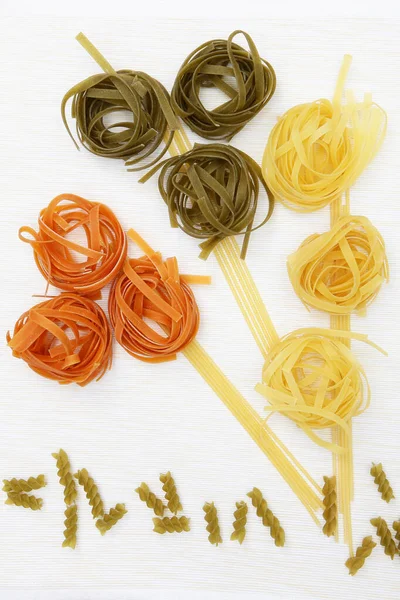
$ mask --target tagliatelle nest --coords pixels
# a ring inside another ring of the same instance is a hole
[[[91,300],[72,293],[63,293],[56,297],[36,305],[19,317],[12,336],[7,332],[7,342],[13,351],[13,355],[25,361],[29,367],[43,377],[57,381],[62,384],[76,383],[82,387],[95,379],[99,380],[111,366],[112,358],[112,335],[106,316],[101,308]]]
[[[332,314],[349,314],[353,311],[363,312],[368,305],[375,299],[384,281],[388,280],[389,270],[384,241],[379,232],[366,217],[351,216],[341,218],[329,231],[320,235],[316,234],[307,238],[295,253],[288,257],[288,271],[294,290],[304,304]]]

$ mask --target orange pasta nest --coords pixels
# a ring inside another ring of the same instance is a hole
[[[327,233],[310,235],[288,259],[288,271],[294,290],[304,304],[333,314],[348,314],[353,311],[364,312],[366,307],[372,302],[378,293],[383,282],[388,279],[389,271],[384,242],[379,232],[366,217],[356,216],[342,217]]]
[[[66,291],[75,292],[87,295],[92,295],[100,290],[118,274],[126,257],[127,251],[126,237],[120,224],[113,212],[103,204],[87,200],[72,194],[61,194],[52,200],[48,206],[41,210],[38,221],[39,232],[28,226],[20,227],[19,238],[32,246],[37,266],[49,284]],[[67,238],[67,235],[72,234],[79,228],[83,230],[87,242],[86,247]],[[80,254],[84,260],[77,260],[72,253]],[[32,239],[25,237],[25,233],[29,235]]]
[[[343,340],[351,338],[366,342],[378,349],[365,335],[329,329],[309,328],[297,330],[283,337],[271,350],[264,365],[261,383],[256,386],[257,390],[269,400],[270,405],[265,408],[271,413],[278,412],[286,415],[302,428],[309,437],[320,445],[336,452],[342,452],[341,448],[334,444],[322,440],[312,429],[323,429],[338,426],[348,433],[349,429],[348,420],[360,414],[368,407],[370,400],[370,391],[364,370]]]
[[[23,359],[31,369],[44,377],[57,381],[62,384],[76,383],[81,386],[85,386],[94,379],[99,380],[111,366],[112,358],[112,333],[105,314],[101,308],[92,300],[73,293],[62,293],[57,297],[38,304],[22,315],[18,320],[14,328],[13,337],[7,332],[7,341],[15,357]]]
[[[176,258],[167,258],[164,262],[160,254],[151,249],[137,233],[130,229],[128,236],[147,254],[141,258],[126,260],[121,274],[113,283],[109,298],[109,314],[117,342],[133,357],[146,362],[162,362],[175,359],[177,352],[184,350],[197,334],[200,318],[197,303],[187,282],[208,283],[208,278],[180,275]],[[147,323],[148,319],[155,323],[160,332],[155,330]]]

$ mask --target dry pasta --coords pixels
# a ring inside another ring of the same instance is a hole
[[[76,38],[102,69],[104,73],[91,76],[72,87],[65,95],[62,101],[61,111],[64,124],[77,149],[80,149],[69,128],[66,115],[67,102],[72,99],[71,117],[76,120],[76,130],[79,141],[88,150],[94,154],[104,157],[123,159],[126,165],[133,171],[149,167],[159,160],[167,151],[174,137],[173,131],[179,129],[179,123],[172,110],[168,93],[161,83],[144,72],[128,70],[115,71],[110,64],[85,36],[81,32]],[[124,115],[128,110],[132,119],[126,119]],[[115,118],[120,118],[119,122],[115,122]],[[158,150],[158,156],[152,158]]]
[[[284,546],[285,542],[285,532],[281,525],[279,520],[268,507],[268,505],[261,492],[258,488],[254,487],[252,491],[247,494],[251,499],[253,505],[256,509],[257,516],[261,518],[264,526],[269,528],[271,537],[273,538],[276,546]]]
[[[324,476],[324,485],[322,490],[324,497],[323,499],[324,507],[323,517],[325,522],[323,528],[323,533],[329,537],[336,534],[337,526],[337,504],[336,481],[336,476],[328,477]]]
[[[7,342],[15,357],[23,359],[33,371],[46,378],[55,380],[62,384],[75,383],[82,387],[94,380],[100,380],[111,366],[112,358],[112,334],[105,313],[93,300],[71,293],[65,292],[56,297],[36,305],[20,317],[14,327],[13,337],[7,332]]]
[[[167,505],[170,512],[176,514],[180,511],[182,511],[182,506],[176,487],[175,482],[169,470],[166,474],[160,474],[160,480],[162,484],[162,488],[165,494],[165,498],[167,501]]]
[[[371,523],[376,529],[377,534],[380,539],[380,545],[384,547],[384,551],[386,555],[390,556],[393,561],[394,557],[398,552],[396,545],[393,539],[389,528],[386,522],[383,518],[379,517],[371,519]]]
[[[333,314],[344,315],[356,311],[363,315],[366,308],[376,297],[383,283],[390,276],[384,241],[378,231],[366,217],[356,216],[342,216],[327,233],[310,235],[295,253],[289,256],[287,264],[289,276],[294,290],[306,307],[312,307]]]
[[[246,534],[246,530],[247,516],[248,508],[246,502],[242,501],[236,503],[236,509],[234,513],[233,531],[230,538],[232,541],[237,540],[241,545],[245,538]]]
[[[373,464],[370,470],[370,473],[374,479],[375,484],[378,486],[378,491],[381,495],[381,497],[385,502],[389,503],[395,497],[391,486],[384,470],[381,463],[377,464]]]
[[[180,156],[173,156],[155,167],[140,180],[144,182],[161,168],[158,180],[159,191],[168,209],[171,227],[178,227],[191,237],[204,240],[200,245],[201,250],[200,257],[206,259],[218,244],[227,237],[240,234],[245,235],[240,258],[245,258],[251,233],[265,224],[273,213],[274,199],[263,180],[260,167],[251,157],[234,147],[216,144],[198,144]],[[254,224],[258,202],[260,185],[267,194],[269,206],[267,215],[258,226]]]
[[[96,522],[96,526],[102,535],[103,535],[113,527],[114,527],[119,520],[123,518],[123,517],[127,512],[125,504],[117,503],[115,507],[110,509],[109,513],[105,513],[103,517],[98,519]]]
[[[286,112],[271,131],[265,150],[262,165],[264,177],[273,194],[287,207],[300,212],[309,212],[317,210],[333,202],[352,186],[379,150],[386,133],[386,114],[378,105],[373,102],[370,94],[366,94],[363,103],[357,103],[351,93],[347,93],[347,103],[342,107],[341,100],[345,80],[352,58],[346,55],[339,77],[333,102],[323,99],[293,107]]]
[[[139,487],[135,490],[138,495],[141,501],[145,502],[148,508],[152,509],[156,515],[162,517],[166,508],[163,503],[161,499],[157,498],[153,492],[152,493],[148,486],[145,482],[142,482]]]
[[[98,202],[90,201],[73,194],[61,194],[53,199],[48,206],[40,211],[37,232],[31,227],[25,225],[19,229],[19,239],[31,245],[37,267],[49,284],[65,291],[94,296],[117,275],[126,258],[127,244],[125,233],[113,212],[105,205]],[[86,238],[86,245],[71,240],[69,235],[81,230]],[[81,260],[76,260],[76,253],[80,256]]]
[[[36,496],[18,492],[11,491],[7,493],[7,499],[5,503],[8,504],[30,509],[34,511],[39,510],[42,508],[43,501],[42,498],[37,498]]]
[[[64,533],[64,540],[62,544],[63,547],[69,547],[73,549],[76,547],[78,522],[77,509],[77,504],[72,504],[65,509],[64,513],[65,517],[64,524],[65,528]]]
[[[104,506],[103,501],[99,493],[98,488],[93,479],[89,474],[86,469],[81,469],[75,474],[75,478],[78,480],[79,484],[83,487],[90,505],[92,508],[91,512],[94,518],[104,517]]]
[[[218,515],[214,502],[210,503],[206,502],[203,506],[203,510],[205,514],[204,518],[207,524],[206,529],[209,533],[208,538],[209,542],[213,545],[218,546],[223,541],[220,533],[220,529]]]
[[[376,545],[376,543],[372,539],[372,535],[364,538],[361,545],[357,548],[355,556],[348,558],[345,564],[349,570],[349,574],[353,576],[364,566],[365,561],[371,554]]]
[[[22,479],[13,478],[9,480],[5,479],[3,481],[3,491],[8,492],[15,492],[20,493],[40,489],[46,486],[45,476],[41,474],[36,477],[30,477],[26,480]]]
[[[77,520],[77,507],[76,505],[77,491],[74,479],[71,470],[70,462],[67,453],[61,448],[59,452],[51,454],[56,460],[56,462],[58,471],[57,472],[60,483],[64,489],[64,501],[66,508],[64,512],[65,517],[64,526],[65,524],[63,547],[70,547],[74,549],[76,545],[77,529],[78,529]]]
[[[190,521],[187,517],[183,516],[180,517],[174,516],[170,518],[169,517],[159,518],[157,517],[153,518],[154,527],[153,531],[159,534],[169,533],[178,532],[176,533],[186,532],[190,531]]]
[[[175,111],[194,132],[207,139],[224,139],[229,140],[245,126],[268,102],[274,93],[276,85],[276,77],[272,66],[260,56],[252,39],[245,31],[235,30],[227,40],[217,39],[206,42],[191,52],[179,69],[171,94],[172,106]],[[220,89],[228,99],[212,110],[205,108],[200,96],[203,87]],[[242,33],[249,47],[249,52],[234,42],[233,38]],[[230,77],[235,79],[235,85],[229,82]]]

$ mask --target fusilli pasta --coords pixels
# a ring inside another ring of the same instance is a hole
[[[73,504],[66,508],[64,513],[65,517],[64,523],[65,527],[64,534],[65,539],[62,544],[63,547],[69,547],[75,549],[76,545],[77,529],[77,504]]]
[[[96,526],[99,530],[102,536],[115,525],[127,512],[125,504],[117,503],[115,507],[110,509],[109,513],[105,513],[104,516],[96,521]]]
[[[357,548],[355,556],[348,558],[345,564],[349,570],[349,574],[353,576],[357,573],[360,568],[362,568],[367,557],[369,557],[376,545],[376,543],[372,540],[372,536],[367,536],[362,540],[362,545]]]
[[[237,540],[241,545],[245,539],[246,533],[246,528],[248,507],[245,501],[240,502],[236,502],[236,509],[234,512],[234,519],[233,526],[234,530],[231,535],[231,540]]]
[[[262,493],[258,488],[254,487],[252,491],[246,495],[251,498],[253,506],[256,508],[256,513],[262,520],[263,525],[270,528],[270,535],[274,540],[276,546],[284,546],[285,540],[285,533],[280,524],[279,520],[268,507],[266,500],[263,497]]]
[[[205,514],[204,518],[207,523],[206,529],[209,533],[208,539],[210,543],[217,546],[223,541],[220,532],[219,522],[218,517],[217,510],[214,504],[214,502],[210,503],[206,502],[203,506],[203,510]]]
[[[185,532],[190,531],[189,519],[185,516],[178,517],[174,516],[170,518],[168,517],[161,518],[157,517],[153,518],[154,527],[153,531],[160,534],[177,532],[179,533],[185,531]]]
[[[371,523],[377,530],[377,534],[380,539],[380,544],[384,547],[384,551],[386,555],[390,556],[393,561],[394,557],[398,552],[396,545],[393,539],[390,531],[388,526],[386,522],[383,518],[379,517],[371,519]]]
[[[53,453],[52,456],[56,459],[57,463],[58,473],[60,484],[64,486],[64,501],[67,506],[71,505],[76,499],[77,495],[76,485],[71,472],[69,459],[66,453],[62,448],[58,453]]]
[[[323,533],[329,537],[335,534],[337,527],[337,504],[336,481],[336,476],[328,477],[324,476],[324,485],[322,490],[323,494],[323,498],[324,510],[323,515],[325,522],[323,528]]]
[[[25,508],[28,508],[35,511],[41,509],[42,507],[43,500],[32,495],[29,495],[25,493],[11,492],[7,492],[7,499],[5,503],[12,505],[21,506]]]
[[[163,485],[162,488],[165,494],[165,498],[168,504],[167,505],[170,511],[175,514],[182,510],[182,505],[178,494],[176,488],[175,482],[169,470],[166,474],[160,474],[160,480]]]
[[[46,485],[45,477],[42,473],[36,477],[30,477],[26,480],[22,479],[12,478],[11,480],[3,479],[3,491],[7,492],[11,492],[24,493],[28,492],[42,488]]]
[[[395,497],[394,494],[381,463],[373,464],[371,468],[370,473],[374,478],[374,482],[378,487],[378,491],[381,495],[382,499],[388,503]]]
[[[93,518],[98,518],[104,516],[104,505],[98,490],[97,486],[92,478],[86,469],[81,469],[75,474],[75,478],[77,478],[79,483],[83,487],[90,505],[92,507],[92,511]]]
[[[165,507],[162,501],[158,498],[157,498],[153,492],[151,492],[148,486],[145,482],[142,482],[139,487],[135,490],[138,494],[141,501],[145,502],[147,506],[153,510],[156,516],[162,517],[164,513]]]

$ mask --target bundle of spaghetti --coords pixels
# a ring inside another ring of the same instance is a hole
[[[251,233],[265,224],[273,214],[274,200],[263,180],[260,167],[251,157],[234,147],[214,143],[212,144],[195,144],[193,148],[181,155],[173,156],[152,168],[140,181],[145,182],[159,169],[158,185],[160,193],[168,209],[171,227],[181,227],[184,232],[192,237],[205,240],[200,245],[201,250],[200,257],[206,259],[222,239],[239,234],[244,235],[241,258],[245,258]],[[260,184],[264,189],[268,198],[269,208],[266,216],[261,223],[255,226],[254,221],[257,209]]]
[[[174,137],[174,131],[179,128],[179,123],[171,108],[169,94],[161,83],[142,71],[122,70],[116,71],[86,37],[83,33],[80,33],[75,37],[105,73],[91,76],[72,87],[65,95],[61,104],[61,111],[64,124],[77,149],[80,149],[69,128],[66,115],[67,102],[72,98],[71,116],[76,122],[77,137],[82,145],[92,153],[103,157],[123,159],[130,170],[135,171],[146,168],[156,163],[167,151]],[[142,163],[160,149],[164,140],[165,144],[156,157],[143,165]],[[126,118],[126,112],[130,112],[130,118]]]
[[[377,153],[384,139],[387,121],[386,114],[377,104],[373,103],[370,94],[366,94],[363,102],[357,103],[350,91],[347,95],[347,104],[341,104],[344,83],[352,58],[346,54],[339,76],[333,101],[322,99],[293,107],[280,118],[270,134],[263,157],[262,168],[265,179],[272,192],[285,206],[299,212],[311,212],[332,203],[352,186]]]
[[[204,138],[217,140],[221,139],[230,140],[269,102],[276,88],[276,78],[274,70],[268,62],[261,58],[251,37],[242,30],[233,31],[227,40],[217,39],[203,43],[186,58],[179,70],[171,94],[172,107],[192,131]],[[228,99],[210,111],[206,108],[200,97],[202,88],[216,88],[225,94]],[[249,52],[232,40],[240,34],[244,36],[249,47]],[[236,82],[231,84],[232,77]]]
[[[116,331],[116,337],[132,356],[151,362],[174,359],[178,350],[182,351],[185,356],[238,420],[269,459],[296,494],[317,523],[316,511],[323,507],[320,497],[321,489],[246,400],[226,377],[212,359],[194,338],[199,322],[198,309],[193,295],[188,289],[187,283],[209,283],[207,278],[179,274],[178,267],[176,259],[163,260],[135,231],[131,230],[127,234],[147,256],[132,262],[137,268],[128,271],[129,277],[124,272],[114,284],[110,294],[109,307],[110,319]],[[164,331],[165,335],[157,334],[158,338],[153,338],[152,330],[145,318],[151,320]],[[188,334],[178,342],[172,341],[172,334],[178,335],[179,327]],[[187,313],[189,308],[194,316],[190,318]],[[169,289],[164,285],[169,279]],[[119,285],[120,280],[125,281],[124,285]],[[118,304],[123,307],[123,311],[118,309]],[[139,348],[138,338],[142,340]],[[140,337],[138,331],[144,332]]]
[[[126,257],[127,249],[126,237],[120,224],[113,212],[104,204],[93,202],[72,194],[61,194],[53,199],[46,208],[41,210],[38,221],[38,232],[28,226],[20,227],[19,238],[31,245],[38,268],[49,284],[66,291],[89,295],[93,297],[118,274]],[[69,239],[70,234],[76,235],[82,232],[86,239],[86,246]],[[80,260],[76,259],[76,254],[80,255]]]
[[[294,290],[307,308],[312,307],[333,314],[349,314],[354,311],[363,314],[366,308],[376,297],[384,281],[389,279],[389,268],[383,238],[367,217],[359,216],[343,216],[333,226],[329,232],[309,236],[301,245],[298,250],[288,258],[288,272]]]
[[[25,361],[31,369],[43,377],[57,381],[62,384],[76,383],[83,387],[95,379],[99,380],[111,366],[112,358],[112,335],[106,316],[101,308],[94,301],[76,294],[65,292],[56,297],[38,304],[22,314],[15,325],[13,335],[7,334],[7,341],[15,356]]]

